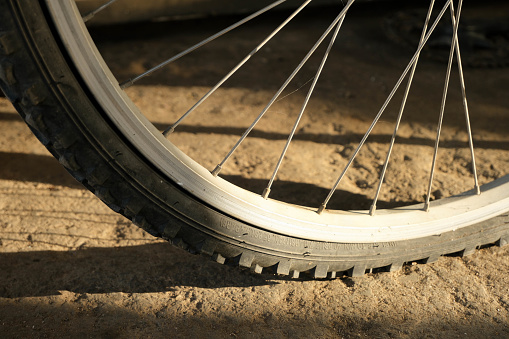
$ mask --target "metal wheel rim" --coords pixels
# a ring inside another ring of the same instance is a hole
[[[74,2],[62,0],[47,0],[48,6],[62,40],[80,74],[95,98],[113,122],[136,148],[153,164],[173,181],[194,196],[229,215],[266,230],[299,238],[328,242],[354,243],[398,241],[442,234],[483,221],[509,210],[509,175],[482,186],[482,195],[477,196],[471,190],[460,195],[432,202],[430,211],[425,213],[423,204],[382,211],[371,217],[367,211],[327,211],[319,216],[313,209],[265,199],[258,195],[240,188],[218,177],[211,176],[210,172],[192,160],[169,141],[144,117],[120,87],[106,65],[88,33]]]

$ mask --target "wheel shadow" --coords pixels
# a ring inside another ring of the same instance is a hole
[[[67,187],[77,189],[83,188],[83,186],[71,176],[57,160],[50,156],[21,153],[7,152],[0,152],[0,164],[2,164],[0,171],[0,178],[6,180],[36,182]]]
[[[0,179],[24,182],[35,182],[77,189],[85,189],[82,185],[66,172],[63,166],[53,158],[49,156],[18,153],[0,152],[0,162],[2,166],[0,170]],[[319,207],[329,192],[330,188],[321,187],[311,184],[289,181],[278,180],[274,182],[271,198],[293,204]],[[337,190],[336,194],[328,205],[329,208],[346,210],[355,209],[369,209],[372,199],[364,195],[341,190]],[[225,180],[250,191],[261,194],[267,184],[267,180],[247,178],[241,176],[221,175]],[[391,202],[379,200],[378,204],[379,208],[391,208],[418,202]]]
[[[270,198],[292,204],[314,207],[318,208],[330,191],[330,188],[321,187],[311,184],[279,180],[273,183]],[[327,208],[338,210],[369,210],[373,200],[368,196],[338,189],[328,204]],[[233,184],[253,192],[262,194],[267,185],[268,180],[262,179],[254,179],[231,175],[224,175],[223,178]],[[382,209],[399,207],[403,205],[416,204],[420,202],[410,202],[406,201],[400,202],[393,202],[378,200],[377,206]]]
[[[71,251],[48,251],[5,253],[0,253],[0,298],[11,298],[56,295],[63,290],[75,293],[110,293],[114,292],[135,293],[146,293],[170,291],[178,286],[184,286],[206,288],[239,287],[248,287],[275,284],[268,280],[269,276],[256,275],[246,271],[218,264],[205,257],[191,254],[168,243],[162,243],[125,247],[103,248],[88,248]]]

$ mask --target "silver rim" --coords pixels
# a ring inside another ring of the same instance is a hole
[[[193,195],[229,215],[264,229],[278,233],[305,239],[346,243],[387,242],[419,238],[456,230],[488,219],[509,210],[509,177],[504,177],[482,187],[482,195],[477,195],[475,189],[457,196],[427,203],[388,210],[381,210],[372,215],[367,211],[331,211],[325,210],[320,215],[316,209],[292,205],[269,199],[242,189],[214,175],[188,157],[162,135],[140,112],[121,88],[101,57],[88,33],[74,2],[62,0],[47,0],[48,6],[64,43],[79,72],[97,100],[107,114],[122,132],[147,158],[173,181]]]

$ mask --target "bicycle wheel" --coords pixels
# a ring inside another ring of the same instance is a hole
[[[124,89],[135,82],[137,78],[119,84],[96,47],[74,2],[53,0],[40,4],[20,0],[1,3],[0,53],[1,57],[0,83],[3,89],[35,134],[68,171],[115,211],[124,215],[153,235],[165,238],[190,251],[210,256],[219,263],[228,263],[249,268],[258,273],[265,271],[296,277],[302,272],[308,272],[315,278],[334,277],[340,274],[361,275],[367,272],[399,269],[404,263],[414,261],[430,262],[444,254],[456,253],[469,254],[481,245],[493,243],[506,244],[509,234],[507,223],[509,206],[509,177],[503,177],[480,187],[474,169],[475,189],[452,197],[431,201],[434,161],[425,203],[376,211],[376,197],[368,210],[327,210],[327,204],[356,158],[369,134],[365,134],[356,148],[351,149],[345,168],[332,184],[333,188],[320,206],[301,206],[269,198],[277,174],[304,111],[304,105],[288,137],[277,165],[262,194],[243,189],[222,178],[221,170],[243,139],[214,168],[206,169],[188,156],[171,141],[182,120],[194,111],[193,107],[162,133],[139,111]],[[331,36],[328,53],[353,2],[349,1],[338,13],[319,41]],[[429,22],[429,29],[424,29],[419,47],[399,80],[399,86],[407,74],[413,74],[421,50],[435,26]],[[453,39],[447,74],[448,79],[454,58],[460,54],[457,39]],[[257,117],[255,123],[263,116],[283,91],[283,86]],[[327,57],[323,57],[310,86],[315,86]],[[440,17],[449,11],[455,19],[451,0],[441,9]],[[281,28],[306,6],[307,0],[281,24]],[[389,163],[390,151],[379,169],[384,173]],[[373,122],[377,122],[390,100],[391,94]],[[268,38],[259,45],[239,65],[263,47]],[[196,46],[165,62],[162,66],[196,48]],[[192,106],[197,108],[207,97],[207,93]],[[258,15],[283,1],[278,1],[261,10]],[[242,135],[247,136],[255,126],[251,124]],[[229,78],[228,74],[213,89]],[[438,150],[439,132],[434,155]],[[308,55],[319,47],[318,42]],[[454,20],[454,35],[458,28]]]

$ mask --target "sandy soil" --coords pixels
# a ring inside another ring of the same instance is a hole
[[[0,338],[80,337],[129,338],[133,337],[288,338],[324,338],[509,337],[509,248],[487,247],[466,258],[444,257],[431,265],[410,264],[399,272],[318,281],[290,280],[229,268],[192,255],[148,235],[108,209],[70,177],[31,134],[7,100],[0,98],[0,320]],[[329,189],[368,126],[412,53],[388,39],[381,28],[386,8],[358,13],[341,34],[342,44],[333,51],[324,74],[276,181],[272,197],[291,202],[316,206]],[[296,25],[251,64],[180,125],[172,140],[206,167],[212,169],[259,111],[326,25],[322,13],[312,12],[305,17],[306,26]],[[273,16],[207,48],[205,61],[192,55],[128,89],[128,94],[161,130],[169,125],[255,45],[260,38],[278,24]],[[445,66],[424,58],[417,73],[418,79],[409,103],[380,200],[380,208],[422,201],[428,179]],[[492,90],[509,85],[508,69],[466,69],[466,76],[480,182],[490,181],[507,173],[509,142],[509,100],[505,92]],[[170,54],[206,36],[207,31],[224,27],[228,19],[185,22],[183,30],[170,23],[142,25],[128,31],[122,28],[95,29],[99,46],[118,78],[127,78],[150,67]],[[303,100],[316,66],[307,66],[283,96],[222,172],[222,176],[257,193],[263,190]],[[433,192],[434,199],[472,189],[471,163],[456,73],[453,74]],[[398,104],[390,105],[362,155],[347,176],[330,207],[343,208],[369,208],[384,155],[394,124]],[[279,78],[254,76],[272,74]],[[169,38],[158,32],[170,32]]]

